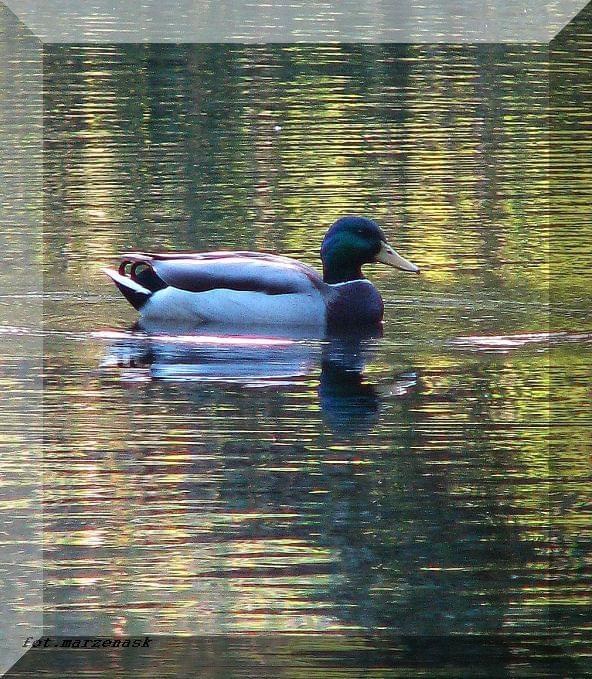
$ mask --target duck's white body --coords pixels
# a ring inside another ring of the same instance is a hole
[[[327,320],[327,304],[335,295],[333,287],[325,283],[314,269],[289,258],[258,253],[242,252],[215,252],[209,253],[158,255],[139,253],[124,255],[119,272],[109,269],[105,270],[130,302],[138,309],[142,317],[149,321],[163,321],[188,322],[195,324],[224,324],[240,326],[255,326],[270,325],[324,327]]]
[[[171,286],[153,293],[141,310],[142,317],[151,321],[185,321],[199,324],[224,323],[241,326],[261,326],[273,322],[281,325],[324,326],[326,321],[326,305],[324,297],[316,288],[306,293],[297,293],[270,295],[261,293],[221,288],[202,292],[188,292]]]

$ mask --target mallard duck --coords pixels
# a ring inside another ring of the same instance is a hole
[[[291,258],[256,252],[168,253],[164,254],[137,253],[123,254],[118,270],[103,269],[130,303],[144,318],[162,321],[188,321],[196,324],[213,323],[246,326],[275,326],[279,325],[328,327],[337,326],[354,327],[377,323],[382,320],[384,307],[382,299],[375,287],[362,275],[361,266],[367,263],[381,262],[404,271],[419,273],[419,268],[401,256],[388,244],[384,233],[375,221],[363,217],[347,216],[336,221],[325,235],[321,249],[323,276],[311,267]]]

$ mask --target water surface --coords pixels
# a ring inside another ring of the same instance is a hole
[[[590,318],[581,275],[586,263],[577,257],[553,300],[553,328],[549,321],[548,122],[548,53],[538,46],[115,46],[48,47],[45,54],[45,350],[46,354],[45,577],[48,633],[208,635],[241,632],[328,632],[444,637],[467,634],[544,635],[553,621],[549,587],[549,555],[556,557],[561,622],[579,626],[587,592],[577,573],[588,563],[579,513],[589,449],[589,410],[582,405],[589,388]],[[367,266],[386,303],[382,338],[293,338],[283,342],[237,340],[220,331],[150,338],[132,329],[136,314],[99,271],[124,251],[250,249],[281,253],[316,265],[323,233],[335,219],[352,212],[377,218],[398,250],[425,270],[419,277]],[[573,439],[573,450],[555,449],[565,475],[576,480],[570,496],[555,491],[549,466],[550,414]]]

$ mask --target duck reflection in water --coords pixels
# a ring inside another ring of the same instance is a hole
[[[355,332],[332,331],[323,335],[310,330],[293,328],[283,330],[259,328],[246,335],[243,328],[236,329],[226,326],[208,326],[207,333],[197,333],[189,327],[154,324],[141,320],[125,332],[103,332],[98,335],[111,343],[102,364],[102,369],[121,368],[123,379],[132,381],[157,380],[186,384],[194,396],[207,397],[199,387],[213,383],[241,385],[249,388],[266,387],[288,387],[300,384],[321,369],[318,387],[319,400],[324,420],[335,433],[345,435],[368,432],[378,423],[382,397],[386,394],[401,398],[415,387],[417,380],[414,372],[407,372],[396,377],[384,388],[368,382],[364,374],[365,367],[375,353],[382,334],[382,325],[366,327]]]
[[[321,372],[318,391],[323,417],[333,431],[345,435],[370,431],[378,422],[382,398],[386,395],[401,397],[406,395],[417,385],[417,378],[414,372],[407,372],[399,375],[385,387],[380,387],[367,381],[364,371],[367,364],[375,352],[378,339],[382,337],[382,326],[376,326],[354,333],[333,334],[325,338],[321,361]]]

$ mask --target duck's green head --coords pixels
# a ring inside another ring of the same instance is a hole
[[[404,271],[419,273],[419,268],[399,255],[387,242],[385,235],[376,222],[367,218],[354,216],[348,216],[340,219],[333,224],[325,236],[321,249],[324,279],[328,283],[338,283],[363,278],[361,268],[364,263],[381,262]]]

